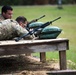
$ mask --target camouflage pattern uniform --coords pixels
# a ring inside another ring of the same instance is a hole
[[[24,28],[19,25],[16,21],[11,19],[7,19],[7,20],[0,21],[0,40],[6,40],[13,39],[14,38],[22,35],[28,33],[28,31]],[[32,39],[34,37],[30,36],[26,36],[28,37],[25,37],[25,39]]]
[[[3,16],[0,14],[0,21],[5,20]]]

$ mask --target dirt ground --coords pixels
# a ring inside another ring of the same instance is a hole
[[[47,72],[54,70],[59,70],[59,62],[56,60],[49,60],[51,61],[48,60],[44,63],[40,62],[39,58],[35,58],[31,56],[32,57],[23,55],[17,55],[19,56],[15,56],[3,57],[0,58],[0,75],[47,75]]]

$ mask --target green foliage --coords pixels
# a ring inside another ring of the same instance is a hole
[[[29,1],[25,0],[11,0],[13,1],[9,0],[0,0],[0,5],[31,5],[33,0],[27,0]]]
[[[39,4],[34,2],[37,2],[37,0],[11,0],[13,1],[9,0],[0,0],[0,5],[28,5]],[[76,3],[76,0],[62,0],[62,4],[69,4],[69,3],[71,4],[74,3],[72,4]],[[48,0],[48,4],[57,4],[58,2],[58,0]],[[40,1],[42,2],[43,2],[42,5],[44,2],[44,0],[42,1],[42,0]],[[39,1],[38,0],[38,2],[39,2]]]
[[[76,3],[76,0],[62,0],[63,5],[64,4],[68,4],[71,3],[72,4]]]
[[[76,69],[76,63],[73,62],[69,60],[67,61],[68,69],[72,69],[72,70]]]

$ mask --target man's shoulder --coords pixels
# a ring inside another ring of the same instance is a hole
[[[0,14],[0,21],[4,20],[4,16],[3,18],[2,14]]]

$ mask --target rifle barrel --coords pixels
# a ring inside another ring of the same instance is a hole
[[[62,17],[59,17],[49,22],[50,23],[51,23],[61,18]]]
[[[40,17],[31,21],[27,24],[27,27],[30,27],[28,25],[32,23],[33,22],[35,22],[44,17],[46,16],[44,15]]]
[[[36,20],[38,20],[42,18],[46,16],[44,15],[40,17]]]

